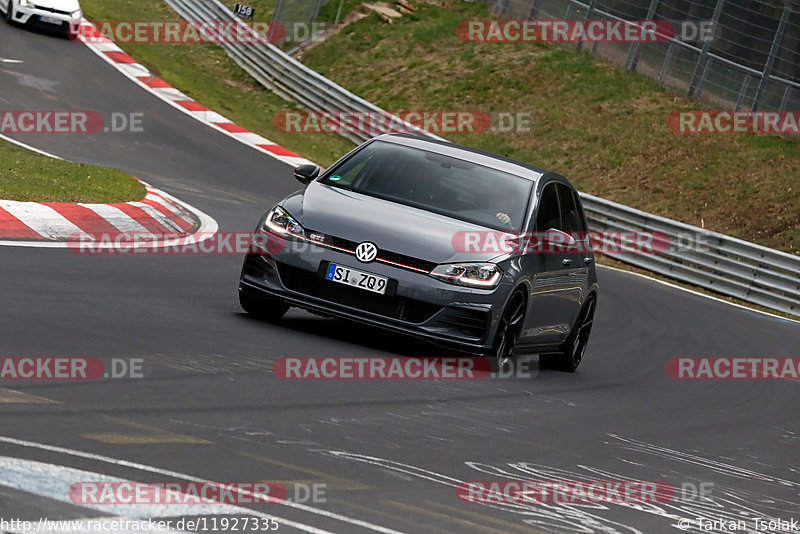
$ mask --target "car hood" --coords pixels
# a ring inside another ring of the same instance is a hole
[[[305,191],[287,199],[283,206],[307,229],[356,242],[371,241],[380,249],[440,264],[463,261],[488,261],[499,256],[497,249],[485,252],[463,252],[457,241],[459,232],[470,231],[487,232],[491,229],[441,215],[346,190],[312,182]]]
[[[80,9],[78,0],[35,0],[34,3],[37,7],[38,6],[56,9],[61,11],[72,12],[76,10]]]

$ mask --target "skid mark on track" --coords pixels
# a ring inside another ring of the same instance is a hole
[[[61,404],[61,402],[39,396],[11,389],[0,388],[0,404],[4,403],[9,404],[13,403],[36,404]]]
[[[439,512],[432,511],[428,508],[417,506],[395,501],[388,501],[389,505],[409,514],[413,514],[417,516],[427,517],[437,521],[445,521],[456,524],[461,528],[469,529],[468,532],[480,532],[488,534],[507,534],[508,530],[491,527],[486,525],[458,517],[456,514]],[[535,531],[527,530],[532,534],[537,534],[541,531]]]
[[[301,481],[297,480],[293,481],[285,481],[289,483],[302,483],[324,482],[327,488],[332,489],[355,491],[363,491],[376,489],[374,487],[355,480],[340,477],[332,474],[309,468],[251,453],[240,452],[239,455],[265,463],[314,477],[308,480]]]
[[[582,503],[510,502],[486,502],[466,503],[478,513],[487,507],[510,514],[523,525],[546,532],[567,533],[639,534],[645,532],[635,526],[645,519],[665,521],[664,528],[677,528],[680,520],[691,520],[689,530],[693,532],[703,531],[698,521],[743,521],[752,528],[756,528],[752,518],[797,519],[800,515],[800,505],[796,502],[796,490],[800,483],[767,475],[694,455],[612,435],[617,440],[606,445],[627,448],[638,462],[620,460],[620,467],[613,470],[601,469],[588,465],[577,465],[572,470],[525,462],[514,462],[494,464],[465,460],[462,478],[385,458],[333,450],[324,453],[340,458],[372,465],[380,468],[453,488],[452,500],[457,503],[456,488],[461,482],[470,480],[535,481],[603,480],[612,481],[665,480],[674,490],[670,499],[657,502],[604,502]],[[655,468],[642,461],[638,453],[653,454],[681,464],[689,463],[694,468],[690,474],[684,469],[670,469],[668,473],[653,474]],[[691,493],[683,485],[688,482],[692,488],[703,482],[710,482],[712,493],[705,496]],[[737,487],[717,482],[722,473],[741,481]],[[638,519],[617,520],[621,513]],[[745,532],[772,532],[762,529]],[[745,479],[752,483],[743,488]]]
[[[252,372],[272,373],[272,362],[266,359],[261,355],[255,355],[251,357],[238,357],[234,359],[229,356],[218,354],[192,354],[186,355],[160,354],[156,353],[145,357],[154,363],[170,368],[182,371],[203,374],[226,375],[226,376]]]
[[[747,469],[741,468],[731,464],[676,450],[632,439],[626,438],[613,434],[608,434],[617,441],[616,445],[629,450],[657,456],[675,461],[705,468],[731,477],[746,479],[757,479],[795,488],[800,488],[799,482],[773,477]]]
[[[132,433],[104,432],[81,434],[83,438],[110,444],[128,445],[149,444],[214,444],[211,441],[189,435],[171,432],[161,428],[124,419],[102,416],[105,419],[115,424],[133,428],[140,432]]]
[[[427,534],[451,534],[453,530],[439,527],[423,521],[417,521],[415,516],[407,514],[393,513],[386,510],[385,502],[380,503],[384,506],[367,506],[358,504],[349,500],[329,499],[332,501],[353,509],[369,514],[376,514],[380,517],[399,522],[407,528],[413,527],[412,532],[423,532]]]

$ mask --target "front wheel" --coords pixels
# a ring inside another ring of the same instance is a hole
[[[518,340],[522,328],[525,309],[525,297],[524,293],[520,291],[516,291],[509,301],[504,311],[497,329],[490,356],[497,367],[497,371],[508,371],[514,368],[514,359],[513,352]]]
[[[564,343],[563,350],[557,353],[542,354],[539,358],[541,367],[556,369],[568,372],[574,372],[580,364],[583,358],[591,331],[595,310],[595,298],[590,298],[584,305],[578,320],[575,325],[570,335]]]
[[[240,304],[243,310],[254,317],[263,320],[271,322],[277,321],[289,310],[289,305],[280,300],[272,298],[257,298],[240,290],[239,295]]]
[[[13,19],[13,8],[12,1],[14,0],[8,0],[8,1],[6,5],[6,12],[4,17],[7,22],[11,23]]]

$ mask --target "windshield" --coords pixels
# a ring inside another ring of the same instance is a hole
[[[457,219],[500,230],[521,230],[533,182],[514,175],[437,153],[380,141],[376,141],[367,146],[331,171],[319,181],[325,184],[346,189],[449,216]]]

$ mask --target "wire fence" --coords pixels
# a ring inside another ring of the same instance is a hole
[[[676,30],[670,38],[661,42],[595,42],[570,45],[587,49],[613,62],[652,78],[673,89],[705,100],[727,109],[800,111],[800,4],[794,0],[487,0],[493,15],[501,19],[552,20],[667,21]],[[696,28],[708,28],[706,35]]]

